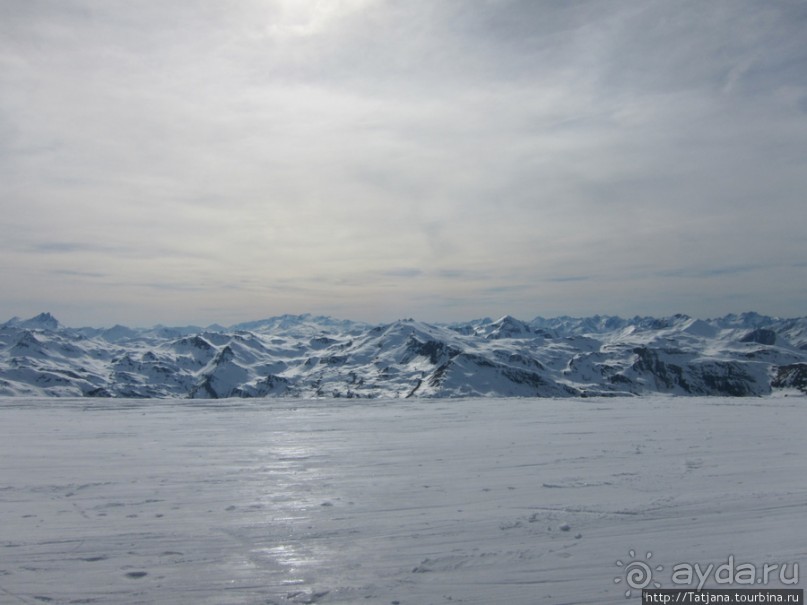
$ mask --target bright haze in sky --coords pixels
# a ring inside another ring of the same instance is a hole
[[[807,315],[807,3],[794,0],[632,1],[476,0],[266,0],[213,1],[5,0],[0,4],[0,321],[49,310],[67,325],[227,324],[285,313],[309,312],[372,322],[412,316],[429,322],[487,316],[686,314],[704,318],[750,310],[783,317]]]

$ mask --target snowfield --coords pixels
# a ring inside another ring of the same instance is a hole
[[[807,573],[807,447],[804,436],[807,402],[803,396],[756,398],[653,398],[404,400],[192,400],[4,399],[0,404],[0,602],[11,604],[280,604],[293,603],[442,604],[639,603],[639,590],[628,585],[628,569],[647,562],[654,582],[673,589],[673,567],[682,564],[716,567],[727,562],[784,567],[784,583],[776,571],[766,586],[793,588],[794,573]],[[704,585],[721,588],[712,575]]]

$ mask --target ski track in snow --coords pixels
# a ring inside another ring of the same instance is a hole
[[[0,406],[0,604],[160,603],[199,605],[316,603],[433,604],[636,603],[639,590],[627,601],[623,563],[651,552],[653,564],[665,567],[653,577],[669,589],[672,566],[680,562],[722,564],[732,554],[738,561],[804,564],[807,551],[807,489],[804,397],[743,399],[657,397],[624,399],[516,399],[427,401],[267,400],[199,402],[184,400],[4,400]]]

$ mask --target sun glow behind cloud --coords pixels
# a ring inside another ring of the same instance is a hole
[[[10,315],[49,309],[71,323],[228,322],[285,312],[313,311],[375,321],[410,315],[432,320],[503,314],[674,313],[709,315],[752,309],[774,314],[803,314],[806,245],[803,239],[807,96],[804,73],[805,11],[794,5],[633,3],[312,1],[204,3],[191,1],[124,6],[87,0],[62,3],[5,3],[0,48],[0,155],[4,281],[17,286],[3,294],[0,310]]]

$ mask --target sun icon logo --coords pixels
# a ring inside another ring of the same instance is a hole
[[[663,571],[663,565],[657,565],[654,568],[648,563],[652,557],[652,552],[648,551],[645,555],[645,560],[637,560],[635,550],[631,549],[628,553],[632,560],[626,563],[621,560],[615,562],[616,566],[624,569],[624,577],[614,577],[614,583],[619,584],[624,580],[628,588],[625,592],[625,597],[629,598],[633,589],[640,590],[648,587],[651,583],[656,588],[660,588],[661,584],[653,580],[653,571]]]

